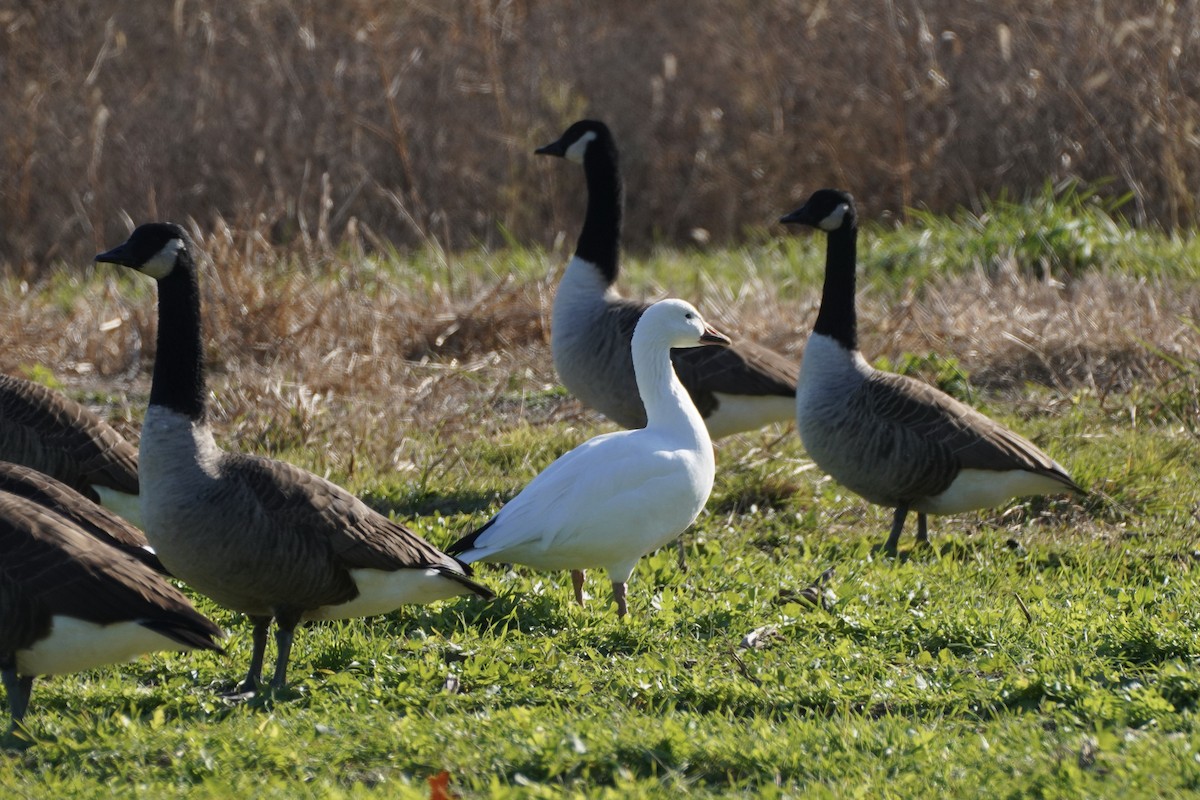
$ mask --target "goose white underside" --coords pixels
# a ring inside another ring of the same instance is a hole
[[[713,392],[718,401],[718,407],[704,420],[712,440],[736,433],[755,430],[775,422],[792,422],[795,417],[796,400],[789,396],[767,395],[736,395]]]
[[[963,469],[948,489],[940,494],[913,505],[913,509],[922,512],[936,514],[951,514],[998,506],[1016,497],[1061,493],[1069,491],[1061,482],[1047,476],[1022,470],[1002,471]]]
[[[405,604],[425,604],[470,593],[467,587],[434,569],[403,569],[392,571],[369,569],[359,569],[350,571],[359,591],[358,597],[346,603],[318,608],[305,613],[304,620],[330,620],[363,617],[388,613]]]
[[[603,569],[613,582],[624,582],[628,580],[641,556],[668,543],[679,535],[675,533],[647,548],[645,542],[636,542],[639,552],[631,557],[626,546],[626,553],[620,556],[615,555],[606,548],[599,548],[581,539],[564,542],[556,542],[551,550],[541,542],[526,542],[501,548],[484,547],[463,555],[464,560],[477,561],[518,563],[539,570],[555,571],[564,570]],[[619,541],[618,546],[627,544]]]
[[[102,505],[124,519],[140,529],[145,529],[142,523],[141,502],[140,495],[124,493],[104,486],[93,485],[92,487],[98,494]]]
[[[189,650],[184,645],[133,621],[102,625],[64,616],[55,616],[52,620],[51,634],[27,649],[18,651],[16,657],[18,674],[31,676],[70,673],[105,665],[129,661],[142,654],[164,650]]]

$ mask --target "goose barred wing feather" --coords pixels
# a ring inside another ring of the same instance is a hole
[[[9,375],[0,375],[0,458],[24,464],[55,475],[94,501],[99,499],[89,485],[96,484],[130,494],[138,494],[138,450],[109,425],[85,407],[41,385]]]
[[[63,615],[101,625],[130,621],[138,622],[188,647],[222,650],[215,642],[224,635],[217,626],[195,610],[184,595],[144,565],[103,544],[49,510],[28,499],[0,491],[0,604],[19,602],[36,611],[25,617],[24,631],[9,630],[9,624],[20,620],[22,615],[5,613],[5,633],[0,636],[0,652],[11,652],[32,642],[45,629],[37,630],[38,625],[48,625],[50,615]]]
[[[161,574],[168,573],[154,553],[147,549],[148,543],[141,531],[113,512],[93,502],[60,481],[25,466],[0,461],[0,490],[26,498],[66,518],[97,539],[120,550]]]
[[[226,477],[234,477],[253,494],[263,513],[262,521],[251,523],[274,528],[280,536],[287,536],[315,548],[329,547],[342,569],[373,569],[389,571],[405,568],[433,568],[460,575],[470,574],[463,565],[440,551],[416,533],[375,511],[344,489],[314,474],[288,463],[253,455],[226,454],[225,471]],[[288,559],[302,564],[303,559]]]
[[[896,469],[899,482],[905,485],[896,492],[899,500],[935,496],[948,488],[961,469],[1000,471],[1023,470],[1058,480],[1067,490],[1083,491],[1056,462],[1031,442],[939,390],[907,376],[878,372],[863,384],[849,402],[860,407],[854,411],[878,421],[878,427],[872,430],[875,461],[885,470],[889,464]],[[912,469],[912,463],[921,463],[922,470]],[[917,460],[910,456],[913,451],[921,453]]]

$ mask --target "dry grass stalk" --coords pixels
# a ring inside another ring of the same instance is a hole
[[[1141,1],[1047,4],[1028,0],[965,4],[945,0],[901,0],[836,9],[823,2],[678,0],[643,5],[521,2],[422,4],[369,1],[299,6],[281,0],[75,3],[53,0],[0,10],[0,35],[7,67],[0,71],[0,218],[0,263],[29,277],[56,259],[80,260],[125,232],[121,211],[134,218],[261,220],[272,241],[309,251],[393,242],[400,246],[493,247],[507,237],[544,244],[578,224],[580,177],[535,159],[529,152],[583,114],[605,118],[619,134],[629,186],[629,243],[687,242],[696,228],[722,244],[766,223],[819,185],[840,185],[860,196],[867,216],[899,215],[910,202],[943,211],[1009,190],[1018,197],[1050,180],[1114,178],[1111,193],[1134,192],[1133,217],[1166,225],[1195,223],[1200,167],[1199,5]]]

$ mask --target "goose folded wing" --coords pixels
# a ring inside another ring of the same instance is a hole
[[[672,499],[662,497],[657,479],[665,473],[678,478],[679,465],[676,454],[651,448],[633,448],[628,445],[634,433],[644,440],[642,431],[619,431],[593,438],[564,455],[538,475],[481,530],[473,546],[483,553],[497,552],[519,544],[548,550],[558,546],[560,538],[591,529],[603,530],[614,526],[614,518],[647,514]]]
[[[996,471],[1023,470],[1047,476],[1061,482],[1066,489],[1082,491],[1056,462],[1028,440],[995,422],[973,408],[926,384],[906,376],[884,373],[864,385],[861,392],[867,411],[883,422],[919,437],[932,456],[940,457],[957,468]]]
[[[688,390],[702,415],[708,414],[715,406],[714,392],[736,395],[795,397],[799,364],[778,353],[749,340],[735,339],[731,346],[676,349],[671,351],[672,362],[678,377]],[[635,327],[648,305],[625,300],[611,302],[607,309],[612,326],[621,333],[610,340],[624,349],[624,357],[631,362],[630,345]]]
[[[155,555],[147,549],[148,544],[142,532],[113,512],[91,501],[62,482],[30,468],[0,461],[0,490],[26,498],[68,519],[96,538],[119,549],[161,573],[166,571]]]
[[[99,542],[69,522],[29,500],[6,494],[0,498],[0,552],[4,552],[4,575],[7,583],[18,586],[28,602],[46,613],[71,617],[100,625],[137,621],[187,646],[219,650],[214,640],[224,636],[218,627],[197,612],[184,595],[143,564]]]
[[[692,348],[672,351],[672,362],[681,381],[688,387],[700,386],[708,392],[756,396],[774,395],[791,397],[795,395],[799,365],[774,351],[748,340],[738,339],[730,347],[712,347]]]
[[[371,509],[351,493],[327,480],[289,463],[252,455],[229,455],[225,474],[234,476],[255,496],[265,519],[265,524],[283,536],[294,537],[298,546],[329,549],[343,569],[374,569],[386,571],[407,568],[443,568],[462,574],[462,567],[453,559],[443,554],[415,532]]]
[[[80,480],[133,494],[138,493],[137,450],[110,426],[83,406],[60,394],[38,384],[11,376],[0,376],[0,417],[9,425],[22,429],[48,453],[59,452],[72,460]]]

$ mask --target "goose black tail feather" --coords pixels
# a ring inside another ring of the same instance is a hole
[[[445,553],[452,556],[457,556],[471,549],[478,538],[483,533],[495,522],[496,518],[494,517],[482,526],[471,533],[461,538],[445,549]]]
[[[436,568],[441,575],[462,585],[481,598],[489,601],[495,599],[496,595],[491,589],[473,580],[469,577],[472,571],[469,565],[462,564],[466,574],[458,572],[448,567],[440,566]]]
[[[224,649],[215,642],[225,635],[220,628],[205,618],[196,620],[185,618],[149,619],[138,621],[141,625],[179,643],[183,646],[189,648],[210,650],[224,654]]]

